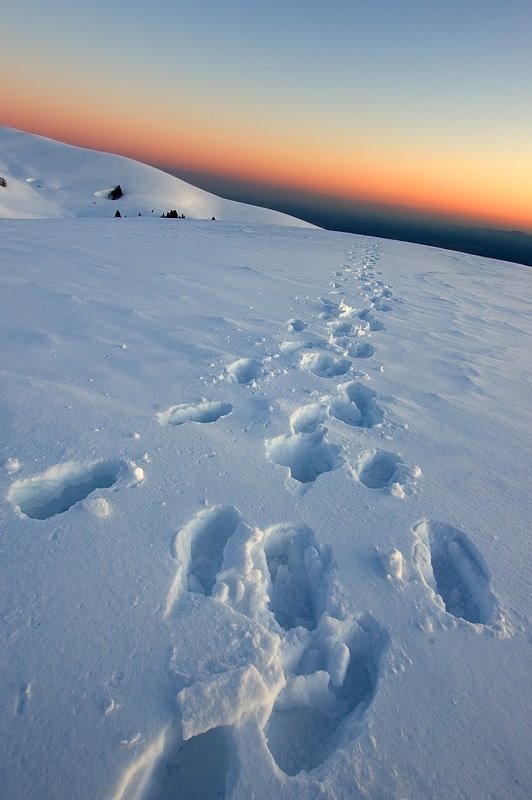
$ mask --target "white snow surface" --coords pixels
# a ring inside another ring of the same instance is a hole
[[[159,216],[173,209],[188,218],[246,222],[308,227],[315,226],[279,212],[221,198],[198,188],[155,168],[122,156],[72,146],[55,140],[6,127],[0,127],[0,176],[6,180],[8,186],[0,187],[0,218],[19,218],[113,217],[118,209],[122,216]],[[119,184],[124,195],[116,200],[110,199],[109,194]]]
[[[531,797],[530,720],[531,580],[530,543],[532,271],[527,267],[414,245],[316,230],[244,223],[131,219],[0,220],[1,283],[0,654],[2,725],[0,784],[4,800],[214,800],[315,800],[518,799]],[[102,169],[91,190],[122,181],[120,172]]]

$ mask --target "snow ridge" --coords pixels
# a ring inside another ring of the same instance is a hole
[[[123,217],[158,217],[174,208],[188,218],[246,222],[304,227],[316,227],[283,213],[220,198],[159,170],[125,157],[71,146],[54,140],[5,127],[0,127],[0,174],[8,184],[0,191],[0,218],[114,217],[117,210]],[[118,199],[112,199],[111,193],[117,185],[123,193]],[[167,224],[184,224],[172,221]]]

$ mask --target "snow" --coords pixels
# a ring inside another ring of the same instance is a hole
[[[159,216],[173,209],[189,218],[246,222],[311,227],[308,223],[278,212],[220,198],[159,170],[125,157],[83,149],[43,137],[0,126],[0,176],[8,181],[0,193],[0,218],[17,218],[114,217],[116,210],[120,210],[121,216]],[[110,199],[108,194],[119,185],[124,195],[116,200]]]
[[[0,771],[3,798],[161,800],[356,798],[529,798],[532,786],[529,752],[531,619],[529,542],[531,453],[530,364],[532,272],[523,266],[392,241],[266,223],[147,219],[0,219],[1,289],[0,617],[3,732]]]

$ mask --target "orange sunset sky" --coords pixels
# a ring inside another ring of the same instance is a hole
[[[532,5],[526,0],[447,2],[376,0],[372,3],[348,1],[252,4],[243,1],[183,3],[179,2],[75,4],[52,0],[46,3],[30,1],[3,13],[1,123],[83,146],[119,153],[153,164],[199,171],[247,181],[399,206],[469,222],[532,230]]]

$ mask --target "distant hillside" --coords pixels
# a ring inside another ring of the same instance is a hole
[[[18,218],[113,217],[118,209],[123,216],[159,216],[172,210],[191,218],[220,220],[308,227],[314,227],[298,219],[279,212],[224,199],[200,189],[162,171],[125,157],[79,148],[43,137],[0,126],[0,176],[5,179],[5,185],[0,186],[0,217]],[[123,193],[117,200],[109,196],[119,184]]]

